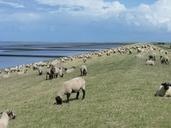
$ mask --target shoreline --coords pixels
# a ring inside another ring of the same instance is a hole
[[[1,49],[0,54],[2,61],[0,68],[0,70],[2,70],[6,68],[16,67],[17,66],[30,64],[35,63],[41,61],[47,61],[51,59],[66,57],[78,56],[82,54],[97,52],[108,49],[112,48],[116,48],[122,46],[126,45],[125,44],[117,43],[86,43],[82,44],[75,43],[71,44],[51,44],[53,45],[46,44],[40,45],[42,44],[16,44],[12,45],[6,44],[1,44],[0,46],[2,46],[0,49]],[[12,64],[13,62],[13,66]]]
[[[12,72],[11,69],[15,69],[14,73],[16,71],[20,72],[28,68],[30,69],[34,67],[32,66],[36,66],[35,65],[39,67],[40,66],[44,67],[48,67],[49,64],[56,64],[60,62],[60,63],[64,63],[68,61],[72,61],[76,59],[90,59],[94,57],[95,56],[100,57],[104,55],[109,56],[112,54],[132,54],[133,51],[137,53],[137,55],[140,51],[140,53],[147,49],[147,51],[153,49],[151,50],[156,49],[154,45],[150,44],[130,44],[126,45],[122,45],[117,47],[113,47],[109,49],[104,49],[96,51],[89,52],[77,54],[78,55],[64,56],[60,56],[58,57],[54,56],[54,58],[50,58],[47,60],[41,61],[37,61],[32,63],[26,64],[21,64],[16,66],[12,66],[0,69],[1,72],[7,72],[5,73]],[[18,55],[21,56],[26,56],[24,55]],[[48,59],[48,56],[44,56],[47,57]],[[34,56],[29,56],[32,57]]]

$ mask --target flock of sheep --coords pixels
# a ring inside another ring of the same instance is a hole
[[[64,74],[73,72],[76,68],[76,66],[73,66],[68,68],[63,66],[63,63],[65,63],[68,61],[72,61],[77,59],[81,59],[85,64],[88,59],[90,59],[94,57],[109,56],[113,54],[122,54],[120,55],[126,54],[130,55],[131,54],[136,53],[140,55],[144,53],[151,53],[147,55],[149,56],[146,60],[146,65],[155,65],[157,58],[156,52],[158,52],[160,56],[159,59],[161,64],[169,64],[169,59],[167,55],[167,51],[165,51],[159,48],[152,45],[146,44],[142,45],[132,45],[109,49],[102,51],[84,54],[85,55],[81,55],[70,57],[66,57],[47,62],[41,62],[13,67],[11,68],[7,68],[3,70],[0,70],[0,74],[4,73],[2,74],[8,75],[11,73],[25,74],[26,73],[31,69],[38,72],[36,73],[39,75],[45,74],[46,76],[46,80],[49,80],[60,77],[64,77]],[[69,102],[69,100],[71,93],[76,93],[76,99],[80,98],[79,97],[80,91],[82,91],[82,99],[84,99],[85,98],[86,90],[85,91],[86,84],[85,80],[81,77],[77,77],[69,80],[63,83],[62,89],[57,93],[59,94],[55,97],[56,103],[57,105],[61,105],[63,102],[63,97],[65,94],[67,98],[66,102]],[[160,87],[157,91],[155,95],[156,96],[171,96],[171,83],[162,83]],[[10,119],[14,119],[16,115],[11,111],[6,111],[8,112],[3,112],[0,121],[0,128],[6,128],[8,124],[8,120]],[[80,75],[82,76],[86,76],[88,71],[86,65],[81,65],[80,70]]]

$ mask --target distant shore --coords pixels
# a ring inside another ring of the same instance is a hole
[[[66,57],[73,56],[81,54],[83,54],[91,52],[95,52],[101,50],[107,49],[121,46],[126,44],[118,43],[74,43],[63,43],[65,44],[59,43],[48,43],[32,43],[31,44],[24,42],[12,42],[9,43],[5,42],[0,42],[0,58],[1,62],[0,64],[0,68],[4,68],[16,66],[23,64],[27,64],[36,62],[41,61],[48,61],[49,59],[56,58]]]

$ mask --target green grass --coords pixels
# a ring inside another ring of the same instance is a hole
[[[80,95],[80,99],[72,101],[68,104],[64,103],[60,108],[54,105],[56,95],[63,82],[72,78],[79,76],[79,67],[83,62],[78,60],[65,64],[69,66],[77,65],[76,71],[70,74],[66,74],[64,78],[60,78],[51,80],[45,80],[45,75],[39,77],[36,72],[30,72],[24,75],[15,75],[6,79],[0,79],[0,110],[12,109],[17,113],[17,118],[9,122],[9,128],[71,128],[116,128],[167,128],[171,126],[171,103],[170,105],[171,99],[169,98],[154,97],[154,93],[159,86],[161,82],[170,80],[171,76],[171,65],[162,65],[158,63],[154,66],[145,66],[145,58],[139,58],[134,55],[111,55],[113,56],[96,57],[87,61],[88,74],[85,78],[87,86],[86,89],[86,96],[85,100],[81,100],[82,93]],[[76,97],[73,93],[71,97]]]

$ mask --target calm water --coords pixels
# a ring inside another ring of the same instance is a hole
[[[122,44],[114,43],[62,43],[47,43],[33,42],[29,43],[23,42],[0,42],[0,68],[15,66],[22,64],[27,64],[39,61],[42,61],[47,60],[51,58],[57,58],[63,56],[69,56],[78,55],[84,53],[111,48],[120,46]]]

